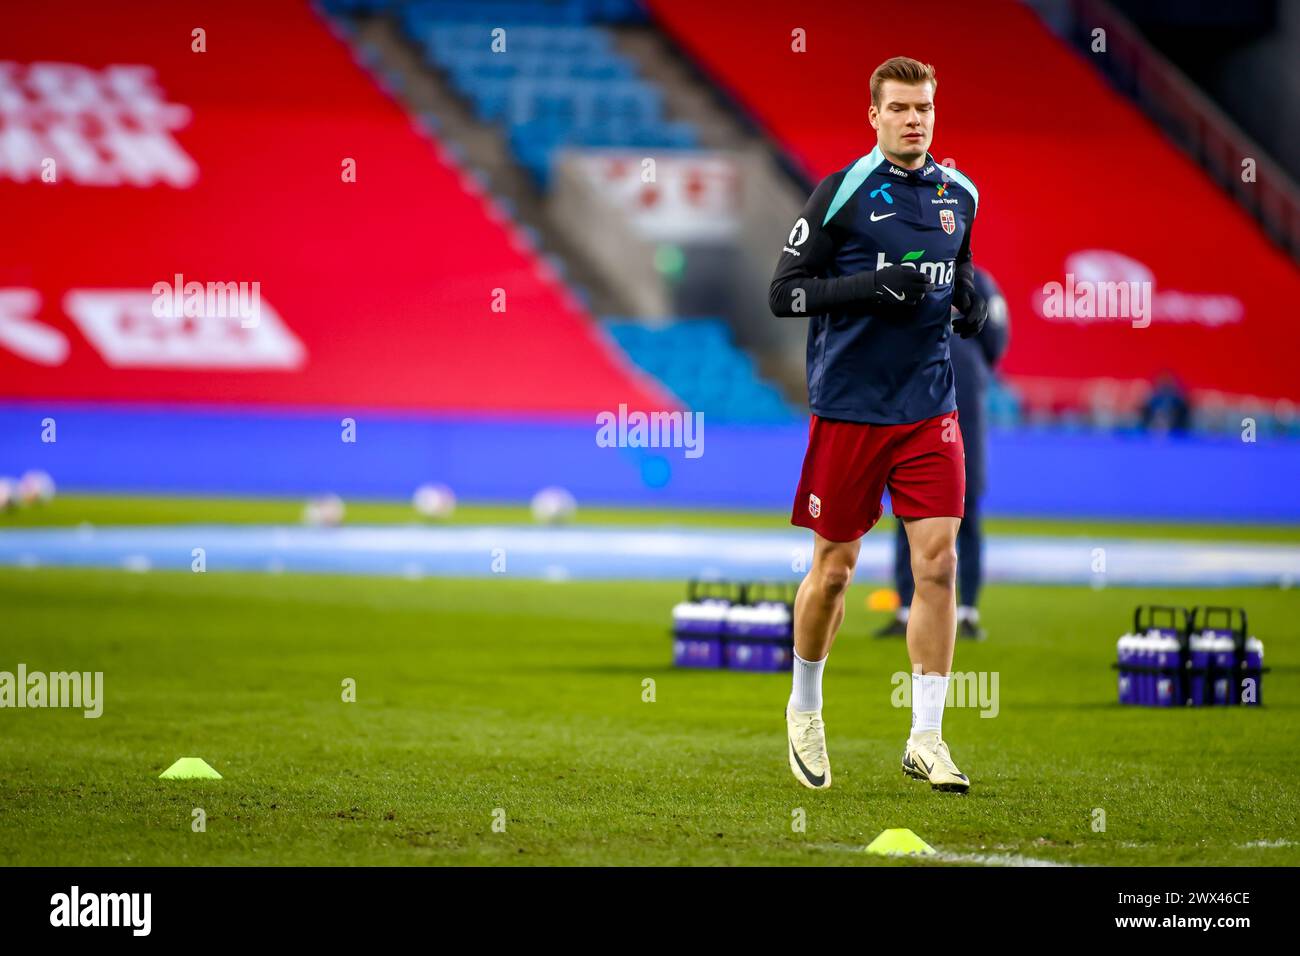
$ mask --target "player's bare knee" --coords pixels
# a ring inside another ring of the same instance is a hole
[[[913,574],[918,586],[922,585],[949,590],[954,589],[956,581],[957,555],[955,548],[946,548],[923,554],[913,554]]]
[[[825,599],[832,602],[841,598],[851,582],[853,574],[853,568],[850,564],[839,561],[823,562],[816,570],[818,579],[819,589]]]

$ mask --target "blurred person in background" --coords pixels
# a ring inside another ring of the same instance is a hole
[[[987,635],[980,625],[977,601],[983,573],[982,559],[983,541],[980,501],[986,486],[986,432],[984,405],[993,370],[1005,352],[1009,341],[1009,316],[1005,298],[991,276],[981,268],[975,267],[975,289],[988,303],[988,319],[981,331],[969,340],[954,335],[950,340],[951,359],[954,371],[960,427],[965,448],[966,493],[965,515],[957,534],[958,580],[957,637],[982,641]],[[877,637],[905,637],[910,607],[915,590],[908,538],[902,521],[897,524],[895,548],[894,575],[900,602],[895,618],[877,633]]]
[[[1191,406],[1185,390],[1176,376],[1170,371],[1164,371],[1158,378],[1151,395],[1143,405],[1141,417],[1141,427],[1147,432],[1183,434],[1189,429]]]

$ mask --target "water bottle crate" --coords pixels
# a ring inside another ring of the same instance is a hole
[[[793,605],[796,586],[790,583],[762,581],[737,582],[692,580],[688,583],[686,600],[673,607],[673,655],[675,667],[718,668],[756,672],[791,671],[793,662]]]
[[[1133,631],[1121,637],[1117,644],[1118,694],[1120,704],[1161,707],[1186,706],[1259,706],[1262,702],[1262,675],[1269,669],[1263,666],[1263,643],[1248,634],[1246,611],[1240,608],[1200,606],[1189,609],[1174,606],[1140,605],[1134,610]]]

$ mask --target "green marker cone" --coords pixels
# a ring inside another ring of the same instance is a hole
[[[882,832],[865,848],[865,852],[888,856],[911,855],[933,855],[937,852],[908,828],[891,828]]]
[[[222,779],[220,774],[201,758],[195,757],[187,757],[179,759],[168,768],[160,775],[159,779]]]

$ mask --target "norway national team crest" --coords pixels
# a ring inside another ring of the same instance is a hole
[[[939,213],[941,225],[946,234],[954,234],[956,226],[955,217],[953,211],[949,209],[941,209]]]
[[[809,495],[808,509],[810,516],[814,518],[819,517],[821,509],[821,503],[819,498],[814,494]]]

